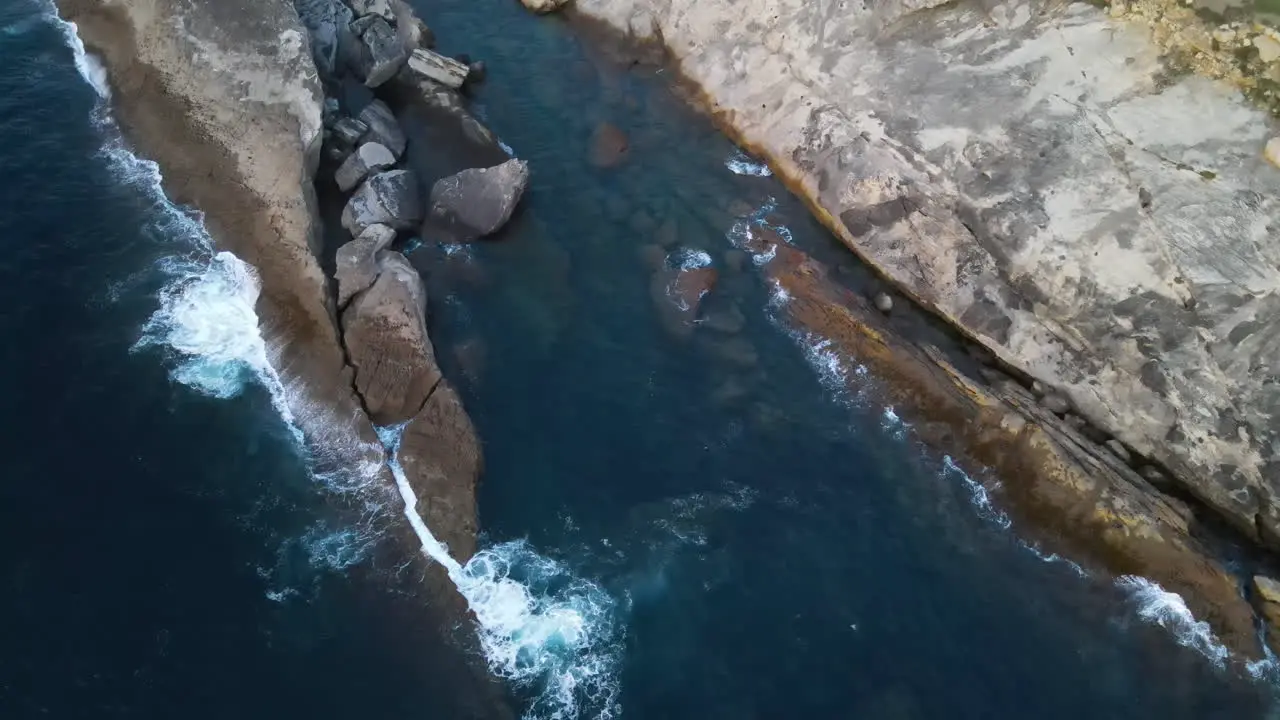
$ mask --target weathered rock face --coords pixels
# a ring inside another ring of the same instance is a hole
[[[396,162],[395,156],[384,146],[375,142],[369,142],[362,145],[345,160],[335,173],[335,181],[341,191],[349,191],[361,182],[368,175],[372,172],[377,172],[394,166]]]
[[[163,167],[166,190],[175,200],[200,208],[217,243],[257,268],[264,288],[256,309],[271,356],[285,386],[287,402],[322,472],[381,466],[383,454],[372,428],[353,393],[329,305],[327,282],[314,253],[320,242],[314,215],[313,174],[320,157],[322,96],[305,29],[289,0],[193,3],[177,0],[66,0],[58,5],[66,19],[76,22],[86,45],[103,57],[112,77],[116,114],[141,151]]]
[[[362,47],[360,57],[360,73],[367,87],[376,88],[392,78],[406,62],[408,56],[406,49],[394,28],[386,21],[376,15],[367,15],[360,19],[366,22],[360,37]]]
[[[1274,124],[1229,88],[1195,76],[1170,79],[1143,30],[1112,21],[1093,7],[1014,0],[990,6],[930,1],[841,5],[779,0],[578,0],[576,9],[642,39],[663,39],[688,75],[705,89],[716,113],[806,194],[842,239],[907,293],[987,346],[999,357],[1062,393],[1080,415],[1171,470],[1181,484],[1245,533],[1280,550],[1280,370],[1275,361],[1280,335],[1280,171],[1262,161],[1263,145],[1276,131]]]
[[[329,77],[336,74],[344,57],[352,52],[353,48],[343,48],[344,43],[350,43],[355,40],[346,30],[353,19],[352,10],[340,0],[293,0],[298,14],[310,34],[311,40],[311,48],[316,66],[322,75]]]
[[[441,373],[436,363],[434,350],[426,331],[426,294],[420,276],[402,254],[383,250],[377,257],[378,275],[372,286],[356,295],[342,315],[343,334],[351,364],[355,369],[355,385],[373,421],[379,425],[392,425],[407,421],[416,415],[441,379]]]
[[[469,69],[467,65],[429,50],[420,48],[412,51],[407,62],[407,71],[416,79],[429,80],[453,89],[460,88],[465,82],[469,73]]]
[[[395,158],[399,159],[407,146],[407,138],[389,107],[383,102],[379,100],[373,100],[358,114],[357,119],[368,127],[368,133],[365,139],[371,142],[377,142],[391,151]]]
[[[474,429],[456,393],[447,381],[442,380],[430,395],[422,409],[407,426],[402,437],[398,458],[418,497],[418,510],[435,535],[447,544],[451,555],[460,562],[466,563],[475,552],[478,516],[475,500],[475,489],[482,467],[479,447]]]
[[[509,220],[525,190],[529,177],[528,164],[515,158],[492,168],[468,169],[436,182],[431,191],[430,201],[433,218],[453,221],[466,231],[479,236],[492,234]]]
[[[354,296],[372,286],[379,273],[378,255],[392,244],[396,236],[396,231],[391,227],[379,224],[370,226],[356,238],[340,247],[336,254],[336,269],[335,276],[338,286],[338,308],[343,310]]]
[[[371,175],[350,198],[342,214],[342,225],[354,236],[358,236],[371,225],[382,224],[398,230],[407,230],[417,225],[422,218],[422,212],[419,186],[414,173],[406,170],[392,170]]]

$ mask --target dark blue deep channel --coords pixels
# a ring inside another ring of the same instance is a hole
[[[214,256],[197,218],[177,211],[159,195],[157,170],[128,153],[103,101],[78,68],[71,35],[38,0],[4,0],[0,15],[0,379],[0,718],[600,718],[1045,718],[1264,718],[1272,705],[1272,685],[1226,663],[1159,589],[1082,576],[1070,563],[1039,558],[946,460],[923,450],[887,410],[829,380],[856,369],[777,321],[759,268],[727,258],[734,223],[772,202],[797,245],[834,256],[834,243],[774,179],[732,172],[733,146],[670,92],[663,73],[611,67],[562,19],[534,19],[509,0],[420,0],[418,7],[447,50],[486,59],[490,79],[474,93],[478,113],[534,170],[531,192],[502,240],[455,251],[450,284],[433,288],[433,332],[447,374],[457,379],[484,443],[487,468],[480,493],[483,564],[494,590],[485,601],[495,632],[479,650],[474,627],[436,628],[420,609],[421,561],[394,509],[360,507],[311,473],[273,399],[253,316],[253,281],[233,258]],[[672,233],[689,258],[707,257],[722,275],[713,302],[737,306],[746,322],[732,342],[670,338],[653,310],[645,246]],[[627,163],[606,173],[590,164],[590,136],[601,120],[621,126],[632,141]],[[489,665],[504,678],[488,686],[468,670]]]

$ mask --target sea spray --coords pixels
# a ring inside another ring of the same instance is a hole
[[[725,160],[725,167],[737,175],[756,177],[772,177],[772,172],[767,165],[739,149],[735,149]]]
[[[1159,584],[1138,576],[1122,576],[1116,580],[1116,586],[1127,592],[1137,614],[1142,620],[1159,626],[1170,632],[1179,644],[1197,651],[1219,668],[1224,667],[1230,653],[1217,639],[1207,622],[1196,620],[1179,594],[1165,590]]]
[[[434,536],[417,510],[418,499],[399,462],[398,453],[404,425],[377,429],[404,504],[404,515],[419,539],[424,554],[441,565],[474,614],[480,643],[491,671],[534,695],[527,717],[571,720],[578,717],[611,718],[619,715],[617,675],[620,663],[620,632],[615,619],[615,603],[608,593],[593,582],[575,576],[564,564],[538,554],[523,540],[500,544],[480,551],[463,566],[450,555],[447,547]]]

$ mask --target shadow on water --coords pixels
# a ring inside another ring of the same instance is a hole
[[[1137,619],[1132,598],[1109,583],[1081,577],[1068,562],[1046,562],[1022,544],[994,508],[980,506],[964,474],[921,446],[876,400],[871,377],[865,394],[851,394],[823,380],[824,372],[857,373],[856,361],[826,356],[774,319],[770,287],[725,236],[736,220],[753,213],[789,230],[794,244],[840,271],[849,288],[874,293],[878,283],[772,178],[737,175],[725,167],[736,149],[670,88],[662,68],[621,66],[604,58],[560,17],[533,18],[511,2],[480,11],[464,0],[415,3],[447,53],[467,53],[489,64],[488,81],[472,90],[473,109],[534,171],[522,211],[498,239],[459,247],[424,246],[411,254],[431,285],[433,337],[448,376],[459,379],[486,448],[480,515],[490,543],[520,537],[609,587],[626,624],[622,708],[639,717],[1129,717],[1216,718],[1261,716],[1271,692],[1177,644],[1168,631]],[[717,276],[703,310],[738,310],[742,327],[669,332],[656,307],[653,277],[654,260],[705,251]],[[629,140],[625,159],[614,168],[591,162],[601,122],[619,127]],[[930,320],[904,315],[901,329],[960,352]]]

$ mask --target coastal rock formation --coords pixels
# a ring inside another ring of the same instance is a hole
[[[342,315],[343,336],[351,363],[355,370],[355,385],[373,421],[381,427],[398,424],[414,418],[441,379],[441,373],[436,363],[434,350],[426,330],[426,294],[420,275],[399,252],[381,251],[377,258],[378,275],[372,286],[356,295]]]
[[[368,142],[362,145],[345,160],[335,173],[334,178],[340,190],[347,192],[354,188],[372,172],[377,172],[395,166],[396,159],[389,149],[380,143]]]
[[[190,3],[177,0],[63,0],[58,7],[65,18],[76,23],[87,46],[104,58],[115,92],[113,110],[143,154],[156,160],[163,170],[166,190],[176,201],[200,208],[217,245],[257,268],[263,287],[256,309],[272,362],[285,386],[285,398],[319,472],[345,472],[382,465],[384,453],[354,393],[331,311],[328,282],[316,257],[321,242],[315,215],[313,179],[320,155],[322,94],[306,30],[290,2],[278,0],[250,3]]]
[[[467,65],[429,50],[420,48],[413,51],[408,59],[407,70],[418,79],[430,80],[452,89],[460,88],[465,82],[470,71]]]
[[[409,230],[422,220],[422,212],[419,185],[411,170],[392,170],[371,175],[350,198],[342,214],[342,225],[354,236],[358,236],[371,225],[384,224],[398,230]]]
[[[475,554],[478,517],[475,495],[477,482],[482,468],[480,451],[475,431],[458,395],[446,380],[442,380],[430,395],[422,409],[405,428],[398,456],[418,498],[418,510],[435,535],[448,545],[451,556],[464,563]]]
[[[1280,550],[1280,368],[1273,359],[1280,344],[1280,171],[1263,161],[1263,147],[1277,126],[1230,87],[1200,77],[1171,74],[1144,29],[1115,21],[1093,6],[1020,0],[997,3],[888,2],[862,5],[781,0],[578,0],[576,11],[604,21],[637,39],[663,41],[686,74],[701,86],[714,113],[806,196],[840,238],[915,300],[1069,401],[1075,413],[1169,470],[1180,486],[1255,541]]]
[[[451,222],[472,236],[484,236],[494,233],[509,220],[528,184],[529,172],[527,162],[514,158],[495,167],[468,169],[437,181],[432,188],[430,196],[431,213],[435,219]]]
[[[367,87],[376,88],[392,78],[408,60],[407,52],[399,36],[388,22],[377,16],[366,16],[360,20],[367,20],[360,35],[361,48],[359,72]],[[357,20],[351,27],[356,27]]]
[[[340,247],[336,254],[336,265],[335,278],[338,284],[338,308],[343,309],[354,296],[372,286],[379,274],[378,255],[390,246],[396,237],[396,231],[389,226],[377,224],[368,227],[358,237]]]

